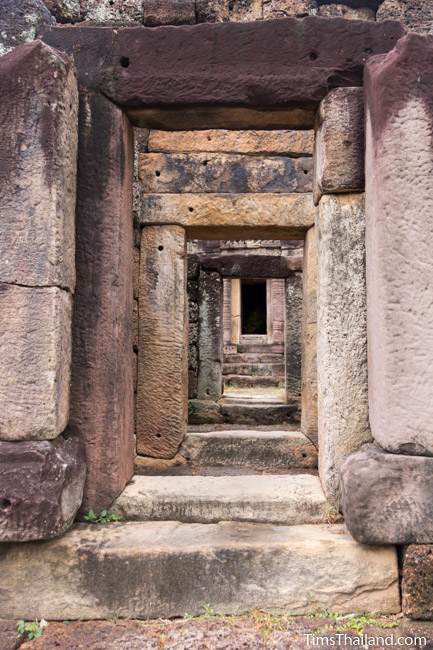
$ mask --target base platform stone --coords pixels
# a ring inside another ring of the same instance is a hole
[[[433,542],[433,459],[429,457],[410,456],[387,453],[371,443],[348,457],[341,468],[341,487],[343,512],[346,524],[353,537],[361,543],[380,544],[391,544],[428,543]]]
[[[75,437],[64,438],[60,436],[53,441],[0,442],[0,542],[19,542],[46,539],[62,534],[71,526],[82,500],[86,471],[83,444]]]
[[[313,612],[325,608],[339,612],[373,611],[392,614],[400,610],[396,551],[392,548],[372,548],[356,544],[341,525],[277,526],[265,524],[225,523],[204,525],[169,522],[131,523],[100,525],[78,525],[63,537],[55,541],[4,546],[0,554],[1,586],[0,617],[10,618],[66,620],[110,618],[167,618],[183,616],[185,612],[198,616],[207,602],[219,613],[238,613],[259,607],[281,609],[295,613]]]
[[[404,550],[403,561],[402,604],[404,614],[411,619],[433,621],[433,545],[424,544],[426,545],[410,545]]]

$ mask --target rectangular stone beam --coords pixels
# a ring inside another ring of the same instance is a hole
[[[273,154],[288,155],[292,157],[307,156],[313,156],[314,136],[314,130],[258,130],[238,131],[223,129],[208,130],[180,131],[175,132],[171,131],[152,130],[149,135],[148,146],[149,152],[163,152],[167,153],[180,152],[216,152],[247,154]]]
[[[400,41],[398,47],[385,58],[375,58],[368,67],[366,79],[366,214],[366,228],[369,356],[368,361],[370,418],[373,436],[380,446],[394,453],[433,455],[433,402],[432,397],[433,375],[433,303],[432,298],[433,276],[432,240],[433,236],[433,155],[431,141],[433,110],[431,90],[433,75],[432,53],[433,41],[430,37],[411,34]]]
[[[212,255],[200,256],[200,260],[201,268],[208,271],[216,271],[225,277],[260,278],[286,278],[294,272],[302,270],[302,258],[298,257],[289,258],[281,256],[251,255],[246,256],[233,254],[234,255],[214,256]]]
[[[366,304],[365,267],[365,223],[363,194],[348,195],[328,195],[321,198],[317,223],[318,249],[317,328],[318,413],[319,473],[326,496],[335,506],[339,506],[339,470],[345,458],[371,439],[368,416]]]
[[[309,17],[301,20],[294,18],[272,21],[191,25],[178,27],[105,29],[86,27],[45,28],[42,32],[44,41],[74,55],[81,83],[103,93],[118,105],[130,109],[135,122],[140,122],[140,112],[145,122],[145,111],[150,108],[156,114],[155,106],[168,110],[199,106],[199,112],[212,107],[263,109],[271,107],[305,109],[311,118],[314,107],[326,95],[330,87],[362,85],[363,67],[368,56],[389,51],[406,31],[399,22],[378,23]]]
[[[175,456],[186,434],[188,394],[188,325],[186,236],[184,228],[174,225],[145,227],[142,232],[141,243],[139,311],[139,344],[136,424],[137,450],[139,454],[159,458],[171,458]]]
[[[188,237],[202,239],[303,239],[305,231],[314,224],[316,212],[311,194],[149,194],[143,196],[141,219],[141,225],[153,225],[176,224],[185,228]]]
[[[318,447],[317,384],[317,247],[316,228],[314,227],[307,231],[304,248],[303,271],[303,297],[302,320],[302,340],[301,347],[302,361],[301,384],[301,431]]]
[[[272,193],[305,192],[312,192],[312,157],[291,158],[287,156],[246,156],[241,154],[211,153],[143,153],[140,157],[140,179],[142,188],[145,193],[255,193],[268,192]]]
[[[218,401],[222,395],[223,341],[223,283],[222,276],[217,272],[208,272],[201,268],[199,278],[199,311],[198,354],[199,358],[198,375],[198,399]]]
[[[121,492],[133,473],[134,445],[133,412],[133,271],[132,176],[133,147],[131,127],[127,118],[118,107],[99,94],[83,93],[81,97],[78,177],[77,234],[77,285],[73,324],[73,351],[71,401],[71,426],[76,429],[84,440],[88,469],[83,508],[99,510],[108,507],[117,495]]]

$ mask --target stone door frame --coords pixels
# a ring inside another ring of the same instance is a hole
[[[129,291],[132,286],[132,125],[173,129],[196,128],[312,128],[318,105],[333,85],[362,86],[362,70],[368,55],[388,52],[405,32],[400,23],[363,23],[332,19],[303,18],[251,23],[152,28],[102,28],[76,27],[46,28],[41,35],[46,43],[74,57],[80,86],[80,108],[77,201],[77,290],[75,298],[76,326],[73,343],[73,356],[71,420],[87,444],[88,472],[85,505],[108,505],[132,476],[135,451],[132,396],[132,306],[128,317]],[[266,195],[260,196],[261,207],[252,211],[248,195],[225,196],[217,214],[201,203],[198,195],[165,196],[146,195],[141,222],[143,228],[163,229],[174,228],[186,238],[220,239],[222,229],[226,238],[293,239],[303,237],[314,226],[316,214],[311,195],[276,195],[271,208]],[[164,450],[163,457],[173,457],[187,428],[183,415],[176,421],[174,434]],[[91,347],[96,342],[111,354],[102,353],[95,361]],[[85,236],[94,232],[93,250]],[[89,274],[96,260],[95,273]],[[131,243],[131,256],[126,252]]]

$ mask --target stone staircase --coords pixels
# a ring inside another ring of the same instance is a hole
[[[264,344],[240,344],[237,346],[238,352],[224,355],[223,374],[224,389],[229,389],[235,387],[252,387],[256,388],[265,387],[284,387],[285,379],[284,348],[280,345]]]
[[[97,618],[166,618],[201,614],[206,606],[220,613],[238,613],[255,608],[273,608],[300,614],[326,609],[340,612],[371,611],[394,613],[400,610],[396,549],[361,546],[352,539],[323,495],[316,469],[317,456],[314,447],[300,432],[289,428],[223,429],[198,428],[190,431],[180,451],[182,474],[169,464],[157,474],[136,475],[113,505],[113,510],[122,515],[123,522],[103,525],[76,524],[65,536],[46,542],[10,545],[0,558],[3,597],[0,601],[0,618],[92,619]]]

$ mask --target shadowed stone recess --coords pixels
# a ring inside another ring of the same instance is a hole
[[[340,525],[281,526],[230,522],[215,524],[180,524],[176,522],[131,522],[104,526],[79,525],[60,539],[36,544],[30,543],[11,546],[0,557],[3,596],[0,602],[0,617],[5,618],[68,620],[81,619],[182,617],[186,611],[194,616],[203,613],[203,603],[211,603],[216,612],[233,614],[256,608],[282,608],[294,613],[309,613],[328,608],[338,612],[371,611],[394,613],[400,611],[396,549],[383,547],[374,549],[357,544]]]
[[[199,283],[199,310],[198,333],[198,383],[197,396],[199,400],[219,400],[222,394],[223,344],[222,330],[223,288],[221,275],[216,272],[207,272],[200,268]]]
[[[0,542],[19,542],[51,538],[62,534],[70,527],[81,504],[86,471],[83,444],[76,436],[65,438],[60,436],[53,441],[23,442],[18,443],[0,442]]]
[[[0,149],[3,155],[0,171],[0,281],[30,286],[58,286],[73,291],[75,283],[75,206],[78,96],[74,65],[71,59],[38,40],[21,46],[0,59],[0,93],[3,98],[0,107],[0,121],[3,125],[0,134]]]
[[[308,229],[305,240],[303,263],[303,294],[302,298],[301,347],[302,360],[301,379],[301,431],[318,447],[317,380],[317,246],[316,227]]]
[[[341,483],[343,512],[347,528],[358,542],[373,544],[391,544],[428,543],[433,542],[433,458],[390,454],[373,445],[368,445],[347,458],[341,469]]]
[[[141,243],[140,278],[139,345],[136,423],[137,453],[158,458],[174,458],[186,433],[188,389],[188,309],[186,293],[187,285],[187,266],[185,230],[178,226],[150,226],[143,229]]]
[[[433,621],[433,545],[422,544],[424,545],[410,545],[404,550],[403,557],[402,603],[403,613],[411,619]]]
[[[1,361],[0,384],[0,439],[12,441],[25,440],[42,440],[56,438],[68,424],[71,351],[72,294],[55,287],[45,288],[24,287],[0,283],[0,357]]]
[[[316,131],[314,165],[314,198],[316,205],[323,194],[364,191],[364,100],[362,88],[339,88],[331,91],[321,103],[318,113]]]
[[[83,92],[81,96],[78,180],[77,231],[77,288],[74,307],[71,400],[71,422],[84,440],[88,470],[83,508],[105,509],[123,489],[133,472],[134,447],[133,414],[133,333],[132,329],[133,297],[132,163],[133,159],[132,131],[128,120],[122,111],[101,95]]]
[[[318,248],[317,320],[318,423],[319,455],[319,471],[326,496],[337,507],[339,502],[339,469],[345,458],[364,443],[371,440],[368,417],[365,258],[364,195],[327,195],[321,199],[318,219],[316,224]]]
[[[431,250],[433,235],[433,104],[431,90],[433,82],[433,37],[408,34],[390,54],[372,59],[366,70],[367,144],[366,161],[367,183],[366,223],[369,365],[369,403],[371,427],[375,440],[384,448],[395,453],[433,455],[433,402],[431,398],[431,387],[433,383],[433,303],[431,299],[431,287],[433,283],[433,264]]]

